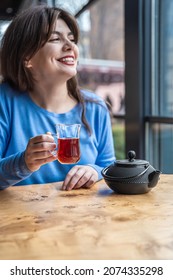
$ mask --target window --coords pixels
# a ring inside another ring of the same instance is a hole
[[[151,72],[151,104],[150,121],[147,126],[146,140],[146,152],[150,161],[164,173],[173,173],[173,162],[172,158],[173,152],[173,80],[173,28],[172,30],[173,22],[173,4],[172,0],[167,0],[163,1],[151,1]]]
[[[173,74],[173,0],[142,0],[131,1],[125,0],[125,56],[126,68],[125,79],[126,91],[126,146],[127,150],[132,146],[136,150],[138,158],[144,158],[150,162],[155,168],[159,169],[164,173],[173,173],[173,162],[172,158],[173,152],[173,93],[172,95]]]

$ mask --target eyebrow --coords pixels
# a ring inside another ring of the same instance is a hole
[[[64,34],[58,31],[52,31],[51,35],[52,34],[62,35]],[[74,35],[71,31],[67,34],[68,36],[73,35],[74,37]]]

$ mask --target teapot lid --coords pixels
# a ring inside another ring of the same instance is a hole
[[[122,166],[129,167],[127,166],[132,167],[142,165],[149,165],[149,162],[144,160],[135,159],[136,155],[135,151],[130,150],[128,153],[128,159],[122,160],[116,160],[116,166],[119,166],[124,167]]]

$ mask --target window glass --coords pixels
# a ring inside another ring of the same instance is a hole
[[[173,173],[173,162],[172,158],[173,150],[173,127],[172,123],[173,111],[173,44],[173,0],[160,0],[158,1],[152,1],[151,8],[151,84],[151,103],[144,104],[146,106],[151,104],[151,114],[148,116],[154,116],[153,123],[147,123],[146,144],[145,146],[146,150],[146,157],[154,166],[162,171],[162,173]],[[165,124],[165,118],[167,119]]]
[[[79,1],[73,0],[65,0],[67,1],[61,0],[55,0],[54,3],[55,1],[55,6],[57,6],[69,11],[70,12],[75,15],[78,11],[84,7],[89,1],[90,0],[77,0]],[[52,2],[51,0],[50,2]]]
[[[124,87],[124,30],[123,21],[124,23],[123,11],[123,1],[119,0],[115,1],[111,0],[106,1],[100,0],[91,6],[90,9],[83,13],[78,19],[81,33],[80,40],[80,57],[78,69],[79,71],[79,82],[82,87],[86,87],[102,97],[108,102],[109,102],[114,115],[124,115],[125,111],[124,100],[125,96]]]
[[[173,162],[172,158],[173,152],[173,126],[168,124],[151,124],[149,125],[148,126],[148,133],[147,137],[148,141],[146,142],[147,158],[154,166],[154,167],[159,169],[163,173],[173,173]],[[147,148],[152,147],[152,150]]]
[[[160,11],[161,9],[160,30],[160,73],[159,78],[160,76],[160,102],[159,100],[160,108],[160,112],[159,112],[161,116],[169,117],[173,117],[173,1],[171,0],[165,0],[160,2],[161,4]]]

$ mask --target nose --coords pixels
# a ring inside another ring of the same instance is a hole
[[[65,51],[68,50],[73,50],[74,48],[74,42],[70,41],[69,39],[65,39],[64,43],[63,48]]]

